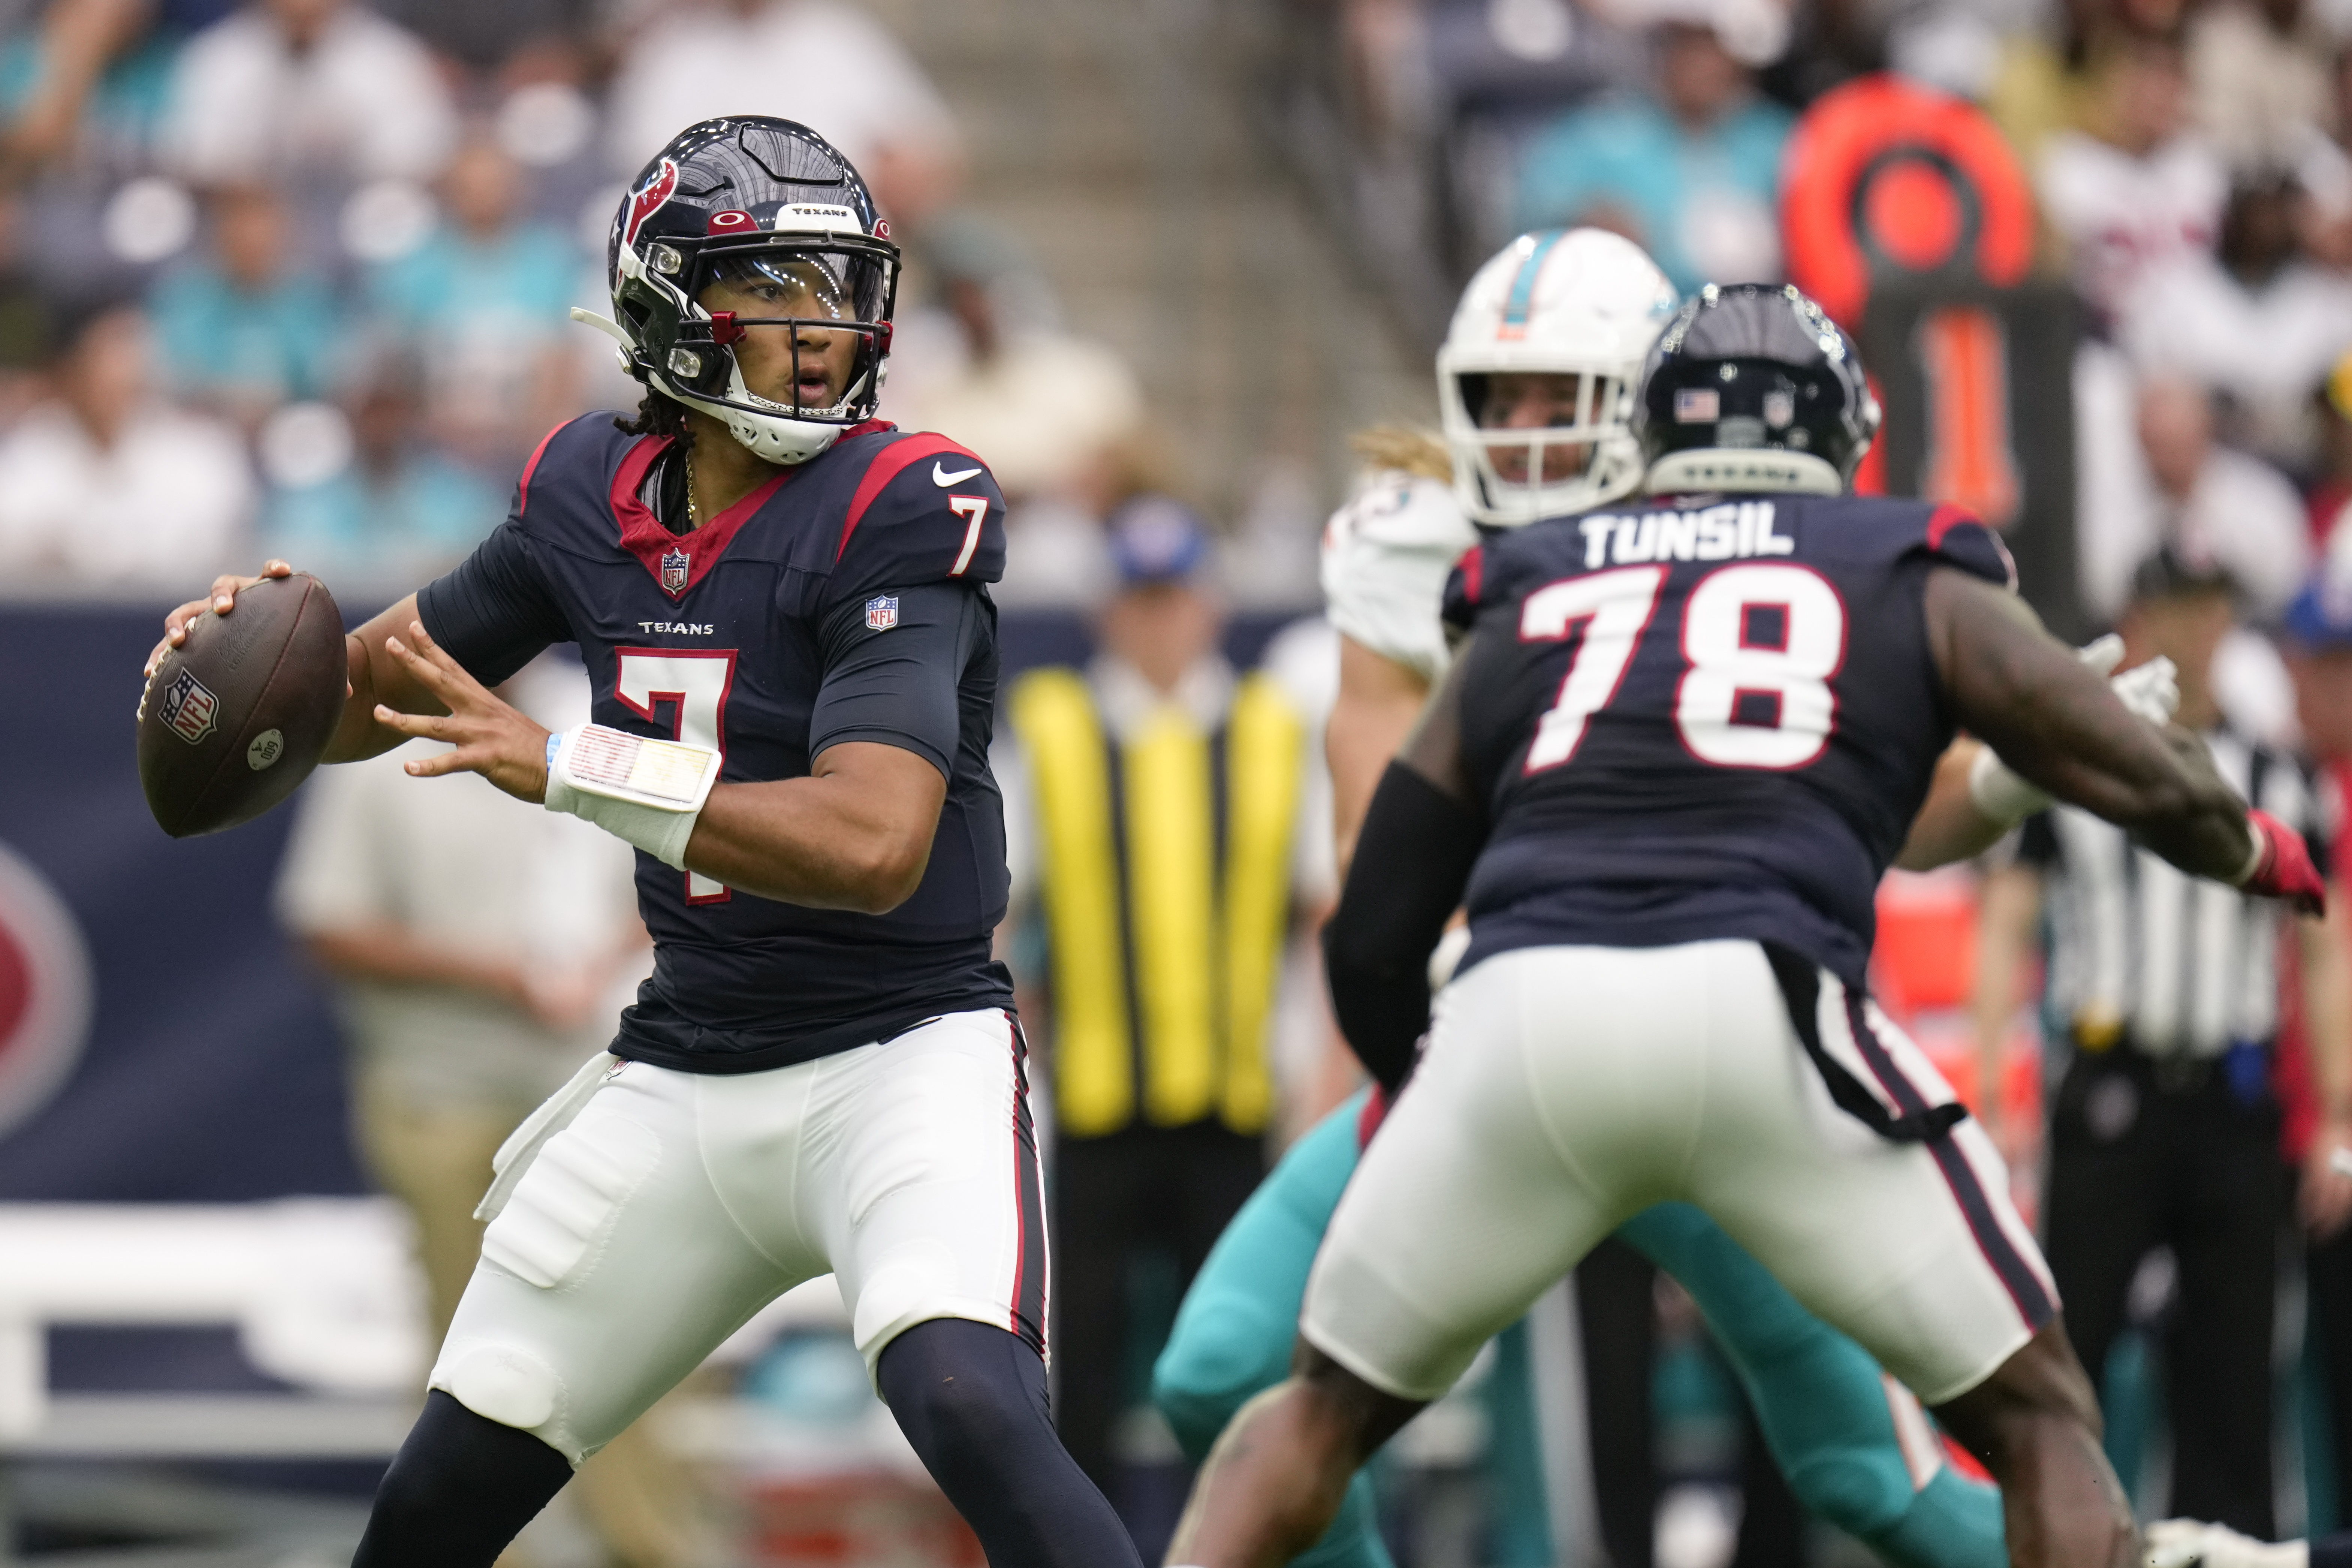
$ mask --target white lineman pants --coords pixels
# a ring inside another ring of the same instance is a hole
[[[482,1416],[534,1433],[577,1464],[609,1442],[761,1307],[803,1280],[834,1271],[870,1373],[895,1335],[931,1318],[966,1318],[1003,1326],[1044,1352],[1047,1247],[1020,1037],[1008,1014],[988,1009],[940,1017],[888,1040],[787,1068],[737,1075],[693,1074],[628,1061],[609,1073],[569,1125],[543,1145],[484,1235],[483,1251],[428,1381]]]
[[[1503,952],[1458,978],[1440,995],[1428,1049],[1345,1190],[1309,1279],[1300,1325],[1306,1339],[1360,1377],[1399,1398],[1431,1400],[1450,1387],[1480,1347],[1622,1222],[1656,1202],[1681,1199],[1700,1206],[1822,1320],[1846,1331],[1931,1406],[1976,1386],[2056,1313],[2056,1292],[2032,1237],[2008,1198],[2005,1166],[1973,1121],[1930,1144],[1890,1142],[1835,1105],[1799,1038],[1762,950],[1751,942],[1713,942],[1655,949],[1533,948]],[[1823,972],[1816,1016],[1822,1046],[1899,1114],[1954,1098],[1930,1064],[1874,1006]]]

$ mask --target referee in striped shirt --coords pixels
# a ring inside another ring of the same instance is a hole
[[[1988,883],[1983,916],[1980,1039],[1997,1042],[2007,1030],[2042,907],[2048,906],[2051,943],[2046,1015],[2060,1020],[2074,1049],[2052,1102],[2045,1247],[2081,1360],[2097,1377],[2125,1319],[2126,1292],[2144,1258],[2169,1245],[2179,1266],[2179,1306],[2166,1357],[2174,1448],[2171,1513],[2221,1521],[2263,1540],[2273,1533],[2271,1372],[2277,1270],[2292,1183],[2282,1157],[2271,1048],[2281,1014],[2281,941],[2298,942],[2304,1012],[2323,1081],[2343,1082],[2352,1053],[2352,969],[2339,934],[2219,884],[2191,880],[2090,814],[2063,805],[2026,824],[2016,861]],[[2139,568],[2121,625],[2128,665],[2168,656],[2179,668],[2179,723],[2201,734],[2221,773],[2248,801],[2306,834],[2319,865],[2328,865],[2314,780],[2299,761],[2235,732],[2214,701],[2209,679],[2215,653],[2235,621],[2235,585],[2219,567],[2186,560],[2168,547]],[[2325,1174],[2305,1192],[2306,1217],[2331,1226],[2342,1219],[2347,1184]],[[2320,1171],[2341,1122],[2318,1141]]]

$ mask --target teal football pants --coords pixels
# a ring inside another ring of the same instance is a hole
[[[1903,1568],[2007,1568],[1999,1493],[1941,1467],[1925,1489],[1914,1489],[1876,1363],[1853,1341],[1811,1316],[1770,1274],[1696,1207],[1665,1203],[1634,1216],[1617,1234],[1679,1281],[1696,1301],[1746,1389],[1768,1444],[1800,1500],[1814,1514],[1853,1534]],[[1297,1141],[1232,1221],[1192,1282],[1153,1373],[1153,1397],[1188,1455],[1198,1463],[1240,1405],[1288,1374],[1301,1301],[1315,1252],[1360,1153],[1355,1133],[1365,1097],[1359,1093]],[[1377,1531],[1370,1482],[1360,1472],[1331,1530],[1297,1563],[1309,1568],[1392,1568]]]

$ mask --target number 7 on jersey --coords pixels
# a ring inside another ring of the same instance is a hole
[[[615,697],[624,706],[658,726],[657,705],[674,704],[673,739],[724,752],[724,708],[732,685],[736,657],[735,649],[616,649]],[[726,885],[698,873],[688,872],[687,900],[689,904],[726,901],[730,896]]]

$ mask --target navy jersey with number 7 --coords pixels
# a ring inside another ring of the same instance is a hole
[[[1464,965],[1512,948],[1559,944],[1647,947],[1727,937],[1773,942],[1796,950],[1861,988],[1874,936],[1874,888],[1905,839],[1955,728],[1928,648],[1922,599],[1928,572],[1940,564],[2013,587],[2013,569],[1995,534],[1962,510],[1911,500],[1784,495],[1669,499],[1634,508],[1552,520],[1487,539],[1454,568],[1444,601],[1448,622],[1477,634],[1467,652],[1460,705],[1465,763],[1492,827],[1466,894],[1473,942]]]
[[[983,585],[1002,575],[1003,500],[982,460],[943,437],[864,425],[695,529],[686,529],[682,465],[669,438],[622,433],[607,413],[559,426],[524,469],[509,518],[462,565],[419,594],[424,626],[472,675],[494,685],[551,643],[576,642],[590,679],[597,723],[720,749],[723,783],[804,777],[821,752],[843,742],[876,742],[917,752],[941,773],[947,790],[928,866],[916,893],[887,915],[814,909],[754,897],[638,853],[638,902],[656,945],[656,971],[621,1022],[616,1053],[686,1070],[735,1072],[779,1067],[881,1039],[940,1014],[1011,1005],[1010,979],[990,949],[1008,894],[1001,802],[987,760],[997,675],[996,614]]]

